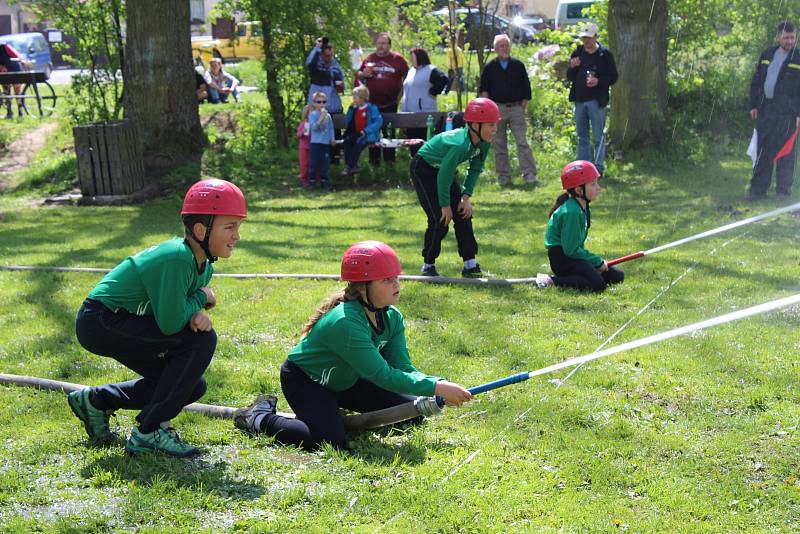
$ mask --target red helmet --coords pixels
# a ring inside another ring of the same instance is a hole
[[[402,270],[398,256],[392,248],[386,244],[379,241],[363,241],[349,247],[342,258],[341,271],[341,280],[352,282],[365,282],[398,276]]]
[[[601,175],[593,163],[583,160],[576,160],[566,165],[561,172],[561,181],[564,189],[571,189],[598,179]]]
[[[472,100],[467,104],[463,117],[465,122],[489,123],[493,122],[497,122],[501,119],[500,110],[495,102],[488,98],[479,97]]]
[[[225,180],[217,179],[208,179],[197,182],[190,187],[184,198],[181,215],[193,214],[204,215],[227,215],[245,218],[247,214],[246,202],[242,191],[234,184]]]

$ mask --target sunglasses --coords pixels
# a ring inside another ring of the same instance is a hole
[[[325,100],[315,100],[314,103],[324,104],[328,102]]]

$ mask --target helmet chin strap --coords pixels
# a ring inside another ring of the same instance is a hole
[[[479,139],[479,142],[483,141],[481,134],[482,128],[483,123],[478,123],[479,125],[478,129],[473,128],[473,122],[470,122],[468,126],[470,131],[471,131],[477,135]]]
[[[369,283],[367,283],[365,289],[366,298],[359,299],[363,306],[364,306],[370,311],[374,313],[385,311],[388,309],[388,306],[382,307],[381,308],[375,307],[370,298],[369,293]]]
[[[218,257],[211,254],[209,244],[211,232],[215,216],[214,215],[210,215],[204,237],[202,241],[196,238],[193,227],[190,232],[191,238],[199,245],[206,255],[210,263],[213,263],[218,260]]]

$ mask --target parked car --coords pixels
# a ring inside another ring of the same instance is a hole
[[[53,67],[49,44],[41,33],[21,33],[19,34],[8,34],[0,36],[0,44],[9,44],[19,53],[23,60],[27,62],[29,70],[33,71],[44,72],[49,80]]]
[[[204,64],[214,56],[223,60],[254,59],[263,58],[263,38],[260,23],[256,22],[241,22],[236,25],[235,35],[230,38],[215,39],[211,37],[192,37],[191,44],[196,65]]]
[[[537,13],[528,13],[514,16],[512,20],[515,25],[520,26],[524,26],[532,28],[538,32],[548,29],[551,29],[545,16]]]
[[[588,21],[594,21],[587,15],[585,10],[592,6],[598,0],[560,0],[557,8],[555,20],[556,29],[562,29],[567,26],[579,24]]]
[[[514,43],[525,44],[535,40],[536,30],[529,27],[517,25],[510,19],[487,12],[483,13],[483,19],[480,12],[477,8],[457,8],[455,13],[464,29],[465,34],[463,41],[469,43],[473,50],[482,41],[484,47],[491,47],[495,35],[507,34]],[[447,25],[449,20],[449,12],[446,7],[432,12],[434,16],[438,18],[443,26]],[[442,31],[443,45],[447,46],[445,42],[446,38],[444,30]]]

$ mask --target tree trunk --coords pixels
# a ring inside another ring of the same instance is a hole
[[[667,43],[666,33],[667,13],[666,0],[608,0],[609,47],[614,56],[620,77],[612,90],[610,113],[609,137],[615,150],[642,147],[656,143],[663,135],[667,111],[666,104],[667,100],[666,71]]]
[[[266,87],[266,92],[274,125],[277,148],[289,148],[289,137],[287,132],[286,115],[285,108],[282,96],[277,68],[279,63],[276,59],[273,45],[274,37],[273,33],[274,29],[270,19],[266,17],[262,17],[261,22],[263,33],[263,43],[265,59],[266,78],[267,82]]]
[[[127,30],[124,71],[124,92],[125,116],[133,122],[142,141],[146,173],[150,176],[160,176],[186,164],[199,164],[206,138],[199,120],[191,53],[190,32],[182,30],[189,27],[190,16],[189,3],[184,0],[137,0],[127,3]]]

